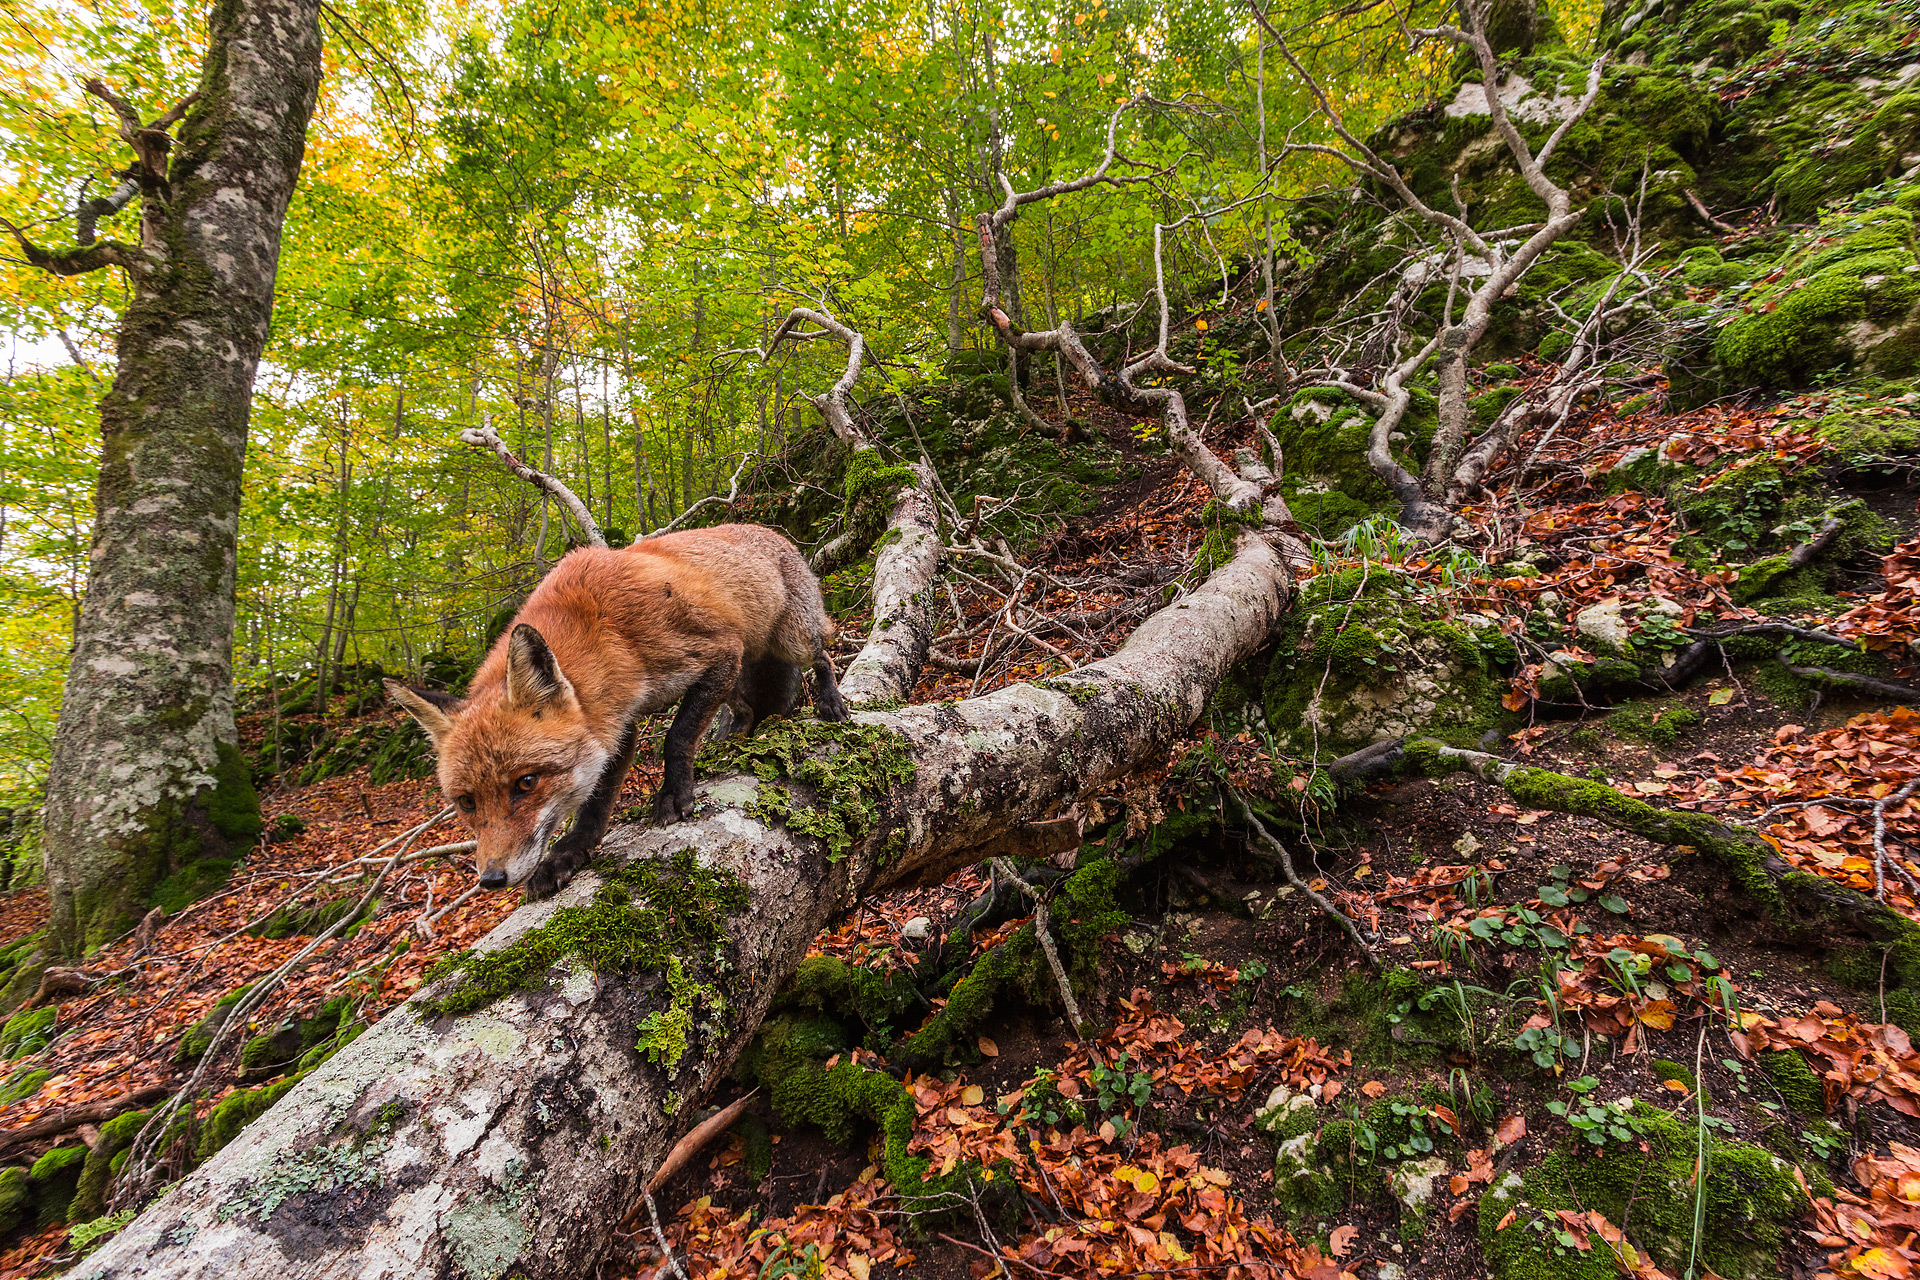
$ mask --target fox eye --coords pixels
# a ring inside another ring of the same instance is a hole
[[[538,775],[531,773],[520,776],[513,782],[513,792],[518,795],[527,795],[536,787],[538,780]]]
[[[464,794],[456,797],[456,805],[464,812],[471,813],[475,811],[476,806],[473,796]]]

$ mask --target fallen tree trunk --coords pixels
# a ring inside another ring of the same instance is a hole
[[[956,704],[857,713],[854,725],[807,728],[815,785],[791,776],[767,780],[742,772],[702,783],[700,817],[667,829],[616,828],[601,851],[614,866],[662,868],[680,850],[734,882],[738,910],[712,909],[720,945],[688,948],[660,967],[592,969],[567,939],[598,903],[618,903],[620,870],[586,872],[556,898],[522,907],[477,948],[498,963],[531,957],[527,985],[459,1016],[433,1011],[480,981],[479,971],[439,979],[318,1070],[86,1262],[82,1276],[574,1276],[592,1271],[649,1176],[759,1025],[775,992],[822,927],[867,891],[937,879],[996,850],[996,840],[1165,755],[1201,711],[1223,674],[1267,642],[1290,597],[1289,569],[1261,535],[1240,530],[1233,557],[1200,588],[1147,620],[1117,655],[1043,683],[1011,686]],[[830,812],[871,806],[836,858]],[[699,915],[702,903],[675,899],[674,922]],[[681,880],[653,882],[662,900],[692,881]]]

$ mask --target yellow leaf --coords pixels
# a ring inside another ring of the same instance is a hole
[[[1714,690],[1709,696],[1709,704],[1713,706],[1722,706],[1731,702],[1735,692],[1732,687]]]
[[[852,1253],[846,1257],[846,1270],[857,1280],[869,1280],[870,1268],[870,1262],[867,1256],[862,1254]]]
[[[962,1104],[966,1106],[980,1106],[984,1100],[984,1089],[978,1085],[970,1085],[963,1089],[960,1096]]]
[[[1648,1001],[1638,1012],[1637,1016],[1640,1022],[1659,1030],[1667,1030],[1673,1027],[1677,1010],[1672,1001],[1660,999]]]
[[[1192,1255],[1187,1252],[1175,1237],[1169,1232],[1161,1231],[1158,1238],[1161,1247],[1166,1253],[1169,1259],[1176,1263],[1186,1263],[1191,1261]]]

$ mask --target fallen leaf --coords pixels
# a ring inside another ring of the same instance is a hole
[[[1496,1231],[1503,1231],[1509,1227],[1515,1220],[1517,1216],[1517,1210],[1509,1210],[1498,1223],[1496,1227]]]
[[[1329,1237],[1329,1250],[1335,1258],[1344,1257],[1358,1233],[1358,1227],[1351,1225],[1345,1225],[1334,1228]]]
[[[1384,1082],[1377,1080],[1370,1080],[1361,1085],[1361,1091],[1369,1097],[1376,1098],[1381,1097],[1386,1091],[1387,1087]]]
[[[978,1039],[978,1050],[984,1057],[993,1058],[1000,1054],[997,1045],[992,1039],[983,1036]]]
[[[982,1104],[985,1096],[983,1087],[976,1085],[969,1085],[963,1089],[960,1096],[962,1104],[966,1106],[977,1106]]]
[[[1515,1113],[1501,1121],[1495,1133],[1495,1141],[1502,1146],[1512,1145],[1527,1133],[1527,1126],[1524,1116]]]

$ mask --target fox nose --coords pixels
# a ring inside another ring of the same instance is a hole
[[[482,872],[479,877],[479,884],[481,888],[488,890],[495,890],[507,888],[508,880],[505,870],[491,869]]]

